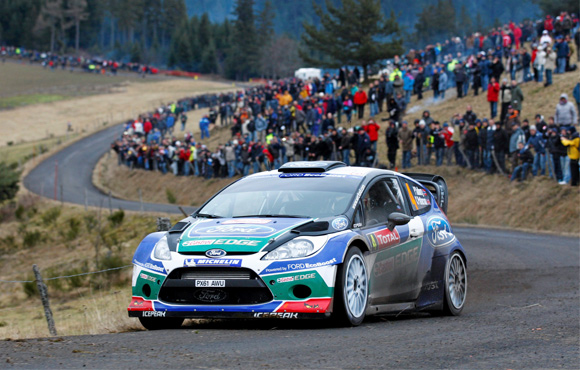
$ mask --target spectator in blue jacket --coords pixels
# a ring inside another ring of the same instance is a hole
[[[202,141],[205,137],[209,138],[210,137],[209,128],[210,121],[207,115],[204,115],[200,121],[199,124],[200,129],[201,133],[201,139]]]
[[[403,87],[404,92],[405,90],[405,102],[408,104],[410,101],[414,86],[414,79],[410,71],[408,70],[405,74],[403,78],[403,83],[404,81]]]
[[[561,37],[559,37],[554,47],[556,51],[557,61],[557,68],[556,73],[561,74],[565,72],[566,62],[569,52],[569,47],[567,42]]]
[[[535,125],[531,125],[530,128],[530,137],[526,145],[526,149],[533,147],[535,152],[532,170],[533,175],[536,176],[538,175],[538,169],[540,169],[540,174],[545,175],[546,158],[545,154],[545,150],[546,142],[542,134],[537,132],[537,129]]]

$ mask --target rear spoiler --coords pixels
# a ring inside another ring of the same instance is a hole
[[[446,215],[448,206],[448,190],[446,182],[443,177],[436,175],[420,173],[402,173],[409,177],[418,182],[429,190],[434,196],[438,205]]]

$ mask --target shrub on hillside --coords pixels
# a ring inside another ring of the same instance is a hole
[[[14,198],[19,188],[19,179],[20,173],[16,169],[16,163],[10,166],[0,161],[0,172],[3,176],[0,176],[0,202]]]
[[[108,219],[112,226],[116,227],[122,224],[124,219],[125,214],[123,210],[122,209],[118,209],[120,210],[113,212],[110,216],[109,214]]]

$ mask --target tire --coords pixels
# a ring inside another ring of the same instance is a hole
[[[465,305],[467,290],[467,271],[464,259],[460,252],[455,251],[450,257],[447,262],[444,276],[445,282],[443,314],[451,316],[456,316],[460,315]]]
[[[333,317],[337,324],[344,326],[357,326],[361,324],[365,318],[368,301],[368,293],[369,287],[368,274],[361,249],[353,247],[348,250],[343,263],[338,267],[337,278],[335,288],[335,311]]]
[[[184,320],[183,318],[176,318],[172,317],[168,318],[143,317],[142,317],[139,317],[139,320],[142,326],[148,330],[154,330],[175,329],[180,328]]]

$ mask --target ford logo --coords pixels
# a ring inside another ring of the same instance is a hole
[[[222,257],[226,255],[227,253],[225,250],[221,249],[211,249],[207,251],[206,251],[205,255],[208,257],[215,258]]]
[[[427,222],[427,235],[430,242],[434,247],[441,247],[446,246],[450,244],[455,240],[455,236],[451,233],[451,229],[449,223],[444,219],[440,217],[431,217]]]
[[[218,289],[200,289],[193,293],[194,298],[200,301],[208,303],[213,303],[222,301],[226,299],[227,295],[225,291]]]

